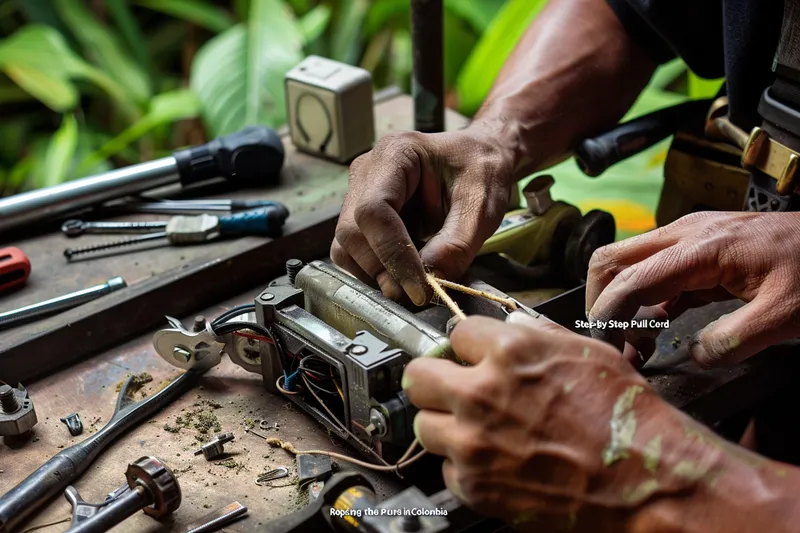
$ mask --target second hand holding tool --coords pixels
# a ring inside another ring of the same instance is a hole
[[[170,244],[179,245],[202,243],[223,237],[236,236],[273,236],[280,232],[289,214],[288,209],[282,204],[275,202],[271,207],[224,216],[203,215],[195,216],[174,216],[169,221],[157,222],[126,222],[112,223],[108,222],[94,223],[74,220],[68,221],[62,226],[62,231],[69,236],[75,236],[84,233],[134,233],[151,232],[134,238],[79,248],[67,248],[64,252],[65,258],[70,259],[76,256],[156,240],[167,239]]]

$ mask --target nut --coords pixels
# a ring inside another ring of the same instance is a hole
[[[24,389],[14,388],[13,391],[17,399],[19,405],[19,409],[12,413],[7,413],[0,410],[0,436],[14,436],[21,435],[27,432],[38,423],[33,403]]]

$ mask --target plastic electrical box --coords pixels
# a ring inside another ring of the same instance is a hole
[[[317,56],[309,56],[285,75],[285,85],[288,123],[292,141],[299,150],[343,163],[349,162],[372,147],[375,139],[372,79],[367,70]]]

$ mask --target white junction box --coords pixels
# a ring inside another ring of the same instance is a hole
[[[292,141],[299,150],[345,163],[370,149],[375,141],[372,80],[369,71],[318,56],[309,56],[287,74],[285,80],[288,124]]]

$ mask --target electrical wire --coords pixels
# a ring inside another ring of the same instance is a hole
[[[255,311],[255,304],[243,304],[234,307],[224,312],[216,318],[211,322],[212,329],[214,329],[216,326],[226,322],[232,318],[237,316]]]

